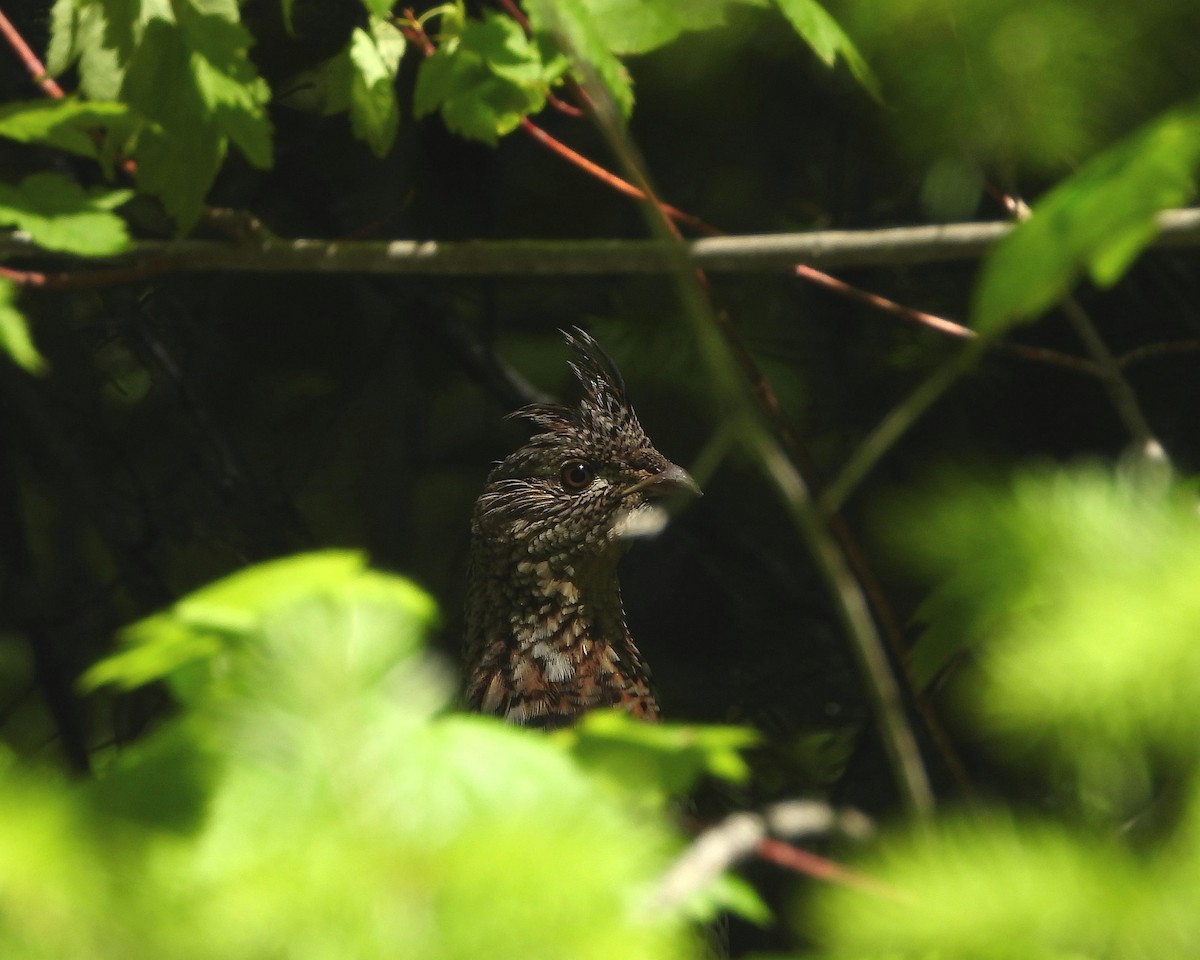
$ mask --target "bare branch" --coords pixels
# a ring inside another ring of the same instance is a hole
[[[701,833],[676,861],[662,878],[654,896],[654,905],[661,909],[670,909],[681,904],[738,862],[755,854],[761,844],[772,836],[790,839],[836,833],[857,840],[867,839],[873,831],[872,822],[857,810],[838,810],[818,801],[789,801],[766,808],[762,813],[740,812],[732,814],[715,826]]]
[[[0,32],[22,62],[34,83],[38,85],[47,96],[56,99],[63,99],[65,95],[63,90],[48,73],[44,65],[6,16],[0,11]]]
[[[1111,352],[1087,313],[1075,297],[1068,295],[1061,303],[1061,308],[1102,374],[1102,378],[1115,410],[1136,444],[1143,447],[1155,447],[1161,451],[1152,429],[1141,408],[1134,391],[1122,372],[1120,364]]]
[[[401,240],[387,242],[266,239],[259,242],[233,243],[205,240],[137,241],[126,252],[103,258],[87,258],[38,248],[25,233],[0,234],[0,258],[23,257],[73,265],[76,269],[140,265],[152,260],[159,270],[188,271],[350,273],[462,276],[669,274],[681,253],[694,268],[725,273],[794,272],[798,263],[824,267],[859,267],[965,261],[979,258],[1014,228],[1007,222],[987,222],[850,231],[842,230],[732,237],[707,237],[678,245],[661,240],[530,240],[450,242]],[[1154,245],[1168,247],[1200,245],[1200,207],[1162,212],[1157,219],[1160,232]]]
[[[1200,340],[1196,339],[1153,343],[1135,348],[1116,358],[1117,365],[1122,369],[1132,364],[1160,357],[1200,351]]]

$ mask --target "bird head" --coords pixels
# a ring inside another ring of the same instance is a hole
[[[623,541],[661,526],[664,514],[655,502],[670,494],[686,492],[697,496],[701,491],[687,472],[662,455],[649,440],[629,403],[620,371],[590,335],[577,328],[563,334],[577,355],[571,366],[580,387],[580,399],[574,407],[551,404],[534,404],[512,414],[531,421],[541,430],[492,470],[477,506],[473,528],[477,537],[521,546],[531,559],[580,558],[615,552]]]

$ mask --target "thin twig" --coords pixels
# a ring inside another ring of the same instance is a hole
[[[1116,358],[1117,366],[1123,369],[1135,363],[1164,356],[1188,353],[1200,351],[1200,339],[1183,340],[1148,344],[1133,349]]]
[[[765,383],[729,320],[713,310],[703,277],[687,259],[683,243],[677,242],[673,272],[685,313],[696,329],[699,344],[705,352],[713,383],[728,406],[728,421],[738,425],[738,438],[778,489],[786,507],[827,582],[839,616],[858,661],[884,746],[904,802],[915,815],[926,816],[932,811],[934,796],[897,684],[861,585],[853,574],[843,550],[813,503],[807,481],[762,421],[757,407],[744,391],[747,375],[753,385],[755,376]],[[592,117],[630,179],[637,183],[646,198],[647,224],[659,238],[678,236],[664,208],[654,200],[639,158],[620,122],[618,112],[607,91],[584,62],[579,64],[583,85],[593,104]],[[741,376],[734,366],[742,366]]]
[[[829,515],[841,510],[853,491],[881,459],[910,428],[979,356],[984,340],[973,340],[968,348],[941,366],[887,414],[877,427],[861,442],[838,476],[828,485],[820,502],[822,510]]]
[[[906,899],[899,891],[870,877],[834,861],[782,841],[767,837],[760,840],[754,851],[760,858],[784,868],[820,880],[856,889],[862,892],[895,900]]]
[[[21,60],[32,79],[43,91],[48,96],[54,99],[63,99],[66,93],[48,73],[44,65],[28,45],[6,16],[0,10],[0,31]]]
[[[684,902],[737,863],[757,853],[776,862],[784,861],[779,847],[769,845],[772,836],[793,840],[808,836],[840,835],[856,840],[864,840],[873,833],[873,825],[869,819],[856,810],[838,810],[818,801],[789,801],[768,807],[762,813],[744,812],[734,813],[699,835],[677,859],[660,880],[652,900],[656,909],[670,909]],[[801,865],[802,857],[796,856],[780,865],[837,882],[846,882],[878,892],[885,890],[883,885],[843,868],[829,870],[815,865],[811,871]]]
[[[555,138],[525,117],[521,122],[521,129],[536,140],[572,164],[618,192],[635,200],[646,200],[646,194],[642,189],[610,172]],[[661,201],[657,201],[665,214],[677,222],[704,235],[717,236],[721,232],[700,219]]]
[[[151,258],[126,266],[92,270],[51,273],[21,270],[0,266],[0,276],[22,286],[47,290],[71,290],[100,288],[132,282],[180,269],[170,257]]]
[[[859,666],[879,734],[901,794],[910,810],[917,815],[926,816],[933,810],[934,796],[913,730],[905,710],[900,684],[890,664],[861,584],[854,576],[843,551],[822,519],[801,476],[780,448],[759,438],[756,454],[782,495],[791,515],[826,581],[843,628]]]
[[[806,264],[793,267],[796,274],[809,282],[858,301],[876,310],[956,339],[973,340],[979,337],[975,330],[948,319],[903,305],[877,294],[862,290]],[[1098,368],[1086,359],[1052,350],[1020,344],[996,341],[991,343],[992,348],[1033,361],[1051,364],[1095,376],[1100,376]],[[934,228],[939,233],[950,228]]]
[[[1101,372],[1103,382],[1117,414],[1135,442],[1141,447],[1158,443],[1151,427],[1142,410],[1132,387],[1122,372],[1120,364],[1111,352],[1085,310],[1075,297],[1068,295],[1060,305],[1063,312]]]
[[[533,385],[479,338],[468,324],[445,317],[438,317],[436,322],[428,321],[418,313],[415,320],[427,334],[451,351],[470,375],[481,384],[508,409],[515,409],[532,404],[543,404],[555,402],[555,398]]]

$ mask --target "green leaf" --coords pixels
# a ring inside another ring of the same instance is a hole
[[[1187,203],[1195,194],[1195,172],[1200,163],[1200,106],[1194,104],[1165,115],[1089,161],[1078,172],[1057,186],[1034,206],[1034,214],[996,247],[986,262],[973,297],[974,327],[982,333],[993,333],[1038,316],[1064,297],[1085,271],[1100,287],[1113,285],[1156,234],[1154,216],[1161,210]]]
[[[226,16],[208,13],[188,4],[177,4],[175,8],[183,42],[188,51],[190,64],[201,99],[217,130],[231,140],[254,166],[266,169],[272,164],[271,128],[264,109],[270,98],[269,88],[259,76],[248,55],[251,37],[236,19],[236,7]]]
[[[104,133],[122,142],[131,134],[137,123],[128,106],[122,103],[84,102],[69,98],[62,100],[41,99],[36,101],[12,103],[0,107],[0,135],[24,143],[39,143],[91,158],[100,157],[95,134]]]
[[[137,1],[100,3],[93,0],[55,0],[51,13],[51,35],[46,64],[50,75],[60,76],[74,64],[79,63],[80,91],[93,101],[114,101],[118,99],[124,76],[124,64],[130,53],[132,36],[139,5]]]
[[[585,0],[528,0],[527,9],[531,25],[537,35],[550,45],[563,48],[566,55],[577,57],[593,70],[608,91],[621,114],[627,117],[631,114],[634,99],[631,78],[606,41],[602,26],[589,10]]]
[[[221,765],[213,751],[206,749],[193,724],[175,717],[156,732],[154,736],[124,748],[106,768],[86,786],[88,797],[97,811],[114,818],[182,835],[195,833],[203,824],[209,798]]]
[[[221,634],[193,629],[168,612],[144,619],[121,634],[121,643],[126,648],[104,659],[85,672],[79,680],[80,690],[91,691],[110,684],[127,691],[168,678],[195,663],[209,660],[221,651]]]
[[[16,297],[16,287],[10,280],[0,278],[0,350],[7,354],[11,360],[28,372],[34,374],[44,373],[47,369],[46,362],[34,344],[28,328],[26,319],[15,303]]]
[[[208,665],[226,653],[235,654],[248,638],[280,623],[297,604],[317,598],[339,597],[343,605],[354,605],[360,625],[347,628],[362,638],[368,637],[372,607],[396,611],[396,619],[387,621],[387,651],[415,648],[421,632],[433,623],[437,612],[428,596],[408,582],[368,570],[363,555],[346,551],[329,551],[296,556],[260,565],[232,575],[191,594],[169,609],[132,625],[121,634],[122,650],[92,667],[80,681],[86,690],[112,683],[128,690],[156,680],[170,679],[176,692],[185,700],[205,696],[209,687]],[[328,611],[306,609],[308,617],[331,617]],[[312,653],[314,668],[321,654]],[[199,673],[190,668],[205,667]]]
[[[523,117],[542,109],[551,84],[562,74],[566,63],[558,58],[543,59],[540,46],[528,40],[518,24],[510,18],[488,12],[483,20],[468,20],[459,36],[447,41],[421,64],[414,99],[414,112],[420,117],[439,109],[448,127],[463,136],[492,144],[515,128]]]
[[[355,29],[348,47],[348,59],[352,67],[349,100],[349,113],[353,131],[358,138],[366,142],[377,156],[384,157],[394,142],[399,124],[399,113],[395,89],[396,70],[405,48],[404,36],[387,21],[373,20],[370,33],[360,28]]]
[[[129,239],[125,221],[110,211],[132,197],[132,191],[97,189],[86,191],[60,174],[38,172],[27,177],[16,187],[0,183],[0,224],[11,225],[28,232],[38,246],[89,256],[112,254],[128,247]]]
[[[774,918],[771,909],[749,882],[734,874],[726,873],[716,879],[711,885],[696,892],[684,905],[690,916],[699,923],[715,923],[723,912],[732,913],[751,923],[761,927],[768,927]]]
[[[1200,630],[1200,601],[1193,586],[1200,576],[1200,550],[1194,495],[1148,487],[1136,477],[1120,478],[1096,468],[1071,471],[1037,471],[1017,478],[1009,489],[958,484],[938,497],[936,509],[915,513],[906,524],[906,561],[922,563],[944,582],[926,612],[940,636],[937,654],[969,647],[974,657],[948,688],[992,736],[994,745],[1025,758],[1035,756],[1054,770],[1059,784],[1073,784],[1088,816],[1119,824],[1150,802],[1156,772],[1167,762],[1182,769],[1191,762],[1200,708],[1190,688],[1200,669],[1200,651],[1193,640]]]
[[[1168,893],[1171,878],[1152,863],[1143,868],[1107,837],[1074,837],[1065,830],[1044,824],[1019,824],[1002,816],[981,814],[929,825],[907,837],[893,838],[863,869],[881,888],[870,893],[828,885],[820,894],[810,929],[834,956],[925,960],[936,957],[1055,960],[1090,957],[1186,956],[1200,928],[1194,916],[1172,920],[1176,898]]]
[[[639,790],[643,800],[659,803],[684,794],[705,774],[734,782],[743,782],[750,771],[738,752],[758,743],[757,732],[747,728],[714,726],[652,725],[636,720],[622,710],[591,712],[576,726],[555,735],[585,767],[626,791]]]
[[[363,0],[363,3],[369,14],[375,19],[384,20],[390,15],[394,4],[394,0]]]
[[[455,80],[456,60],[447,50],[439,49],[420,63],[414,95],[414,115],[419,118],[426,116],[434,112],[451,96]]]
[[[371,17],[369,24],[372,38],[388,71],[394,78],[398,70],[400,61],[407,49],[407,40],[399,28],[388,19],[383,16]]]
[[[435,713],[450,689],[449,673],[420,648],[430,601],[408,583],[365,570],[357,554],[329,553],[274,562],[195,593],[161,616],[189,630],[185,617],[229,630],[207,670],[212,696],[185,698],[175,716],[130,745],[101,754],[96,778],[80,783],[29,774],[0,750],[0,933],[6,958],[95,956],[98,942],[114,957],[288,957],[301,960],[396,957],[398,943],[406,960],[495,957],[679,960],[703,955],[683,909],[650,908],[649,896],[684,844],[670,815],[630,803],[639,785],[621,791],[583,767],[561,741],[488,718]]]
[[[882,99],[878,80],[857,48],[834,18],[815,0],[774,0],[777,6],[800,36],[826,65],[832,67],[840,56],[856,80],[877,100]]]
[[[172,4],[177,23],[154,15],[141,32],[126,71],[121,95],[142,115],[158,123],[156,128],[142,131],[136,146],[139,186],[161,198],[168,211],[184,231],[193,224],[224,157],[228,142],[232,139],[251,163],[264,168],[272,163],[271,132],[264,108],[270,93],[247,56],[250,36],[236,20],[236,6],[223,3],[208,4],[203,11],[187,3]]]
[[[394,143],[400,120],[395,88],[395,77],[407,43],[402,33],[388,21],[372,17],[369,30],[356,27],[347,45],[334,56],[296,78],[293,90],[281,102],[294,109],[308,110],[328,115],[348,112],[354,135],[368,144],[377,156],[384,156]]]
[[[640,0],[582,0],[581,4],[607,47],[615,54],[633,54],[646,52],[665,45],[686,30],[699,29],[720,25],[723,21],[724,0],[701,0],[695,3],[680,4],[675,2],[644,2]]]

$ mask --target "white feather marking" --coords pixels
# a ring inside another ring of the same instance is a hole
[[[557,654],[547,659],[545,666],[545,676],[548,682],[555,683],[560,683],[570,679],[574,676],[575,672],[574,664],[567,657]]]

